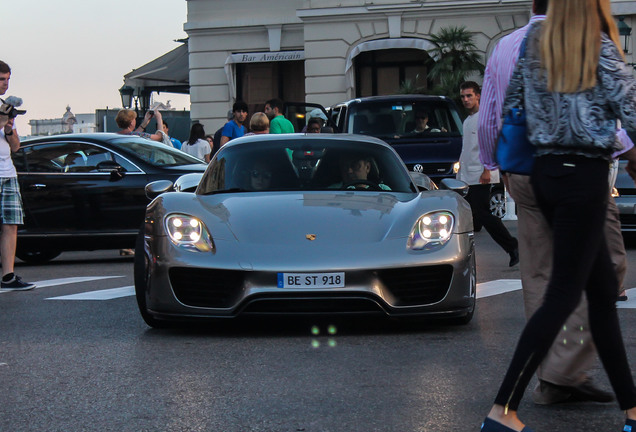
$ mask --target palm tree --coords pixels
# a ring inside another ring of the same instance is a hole
[[[436,61],[429,71],[428,77],[439,83],[432,92],[456,98],[458,94],[460,84],[465,81],[466,77],[478,71],[482,77],[485,68],[481,61],[481,56],[474,43],[472,34],[466,30],[466,27],[455,27],[444,27],[436,34],[431,35],[430,40],[436,47],[429,52]]]

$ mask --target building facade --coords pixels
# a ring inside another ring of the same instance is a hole
[[[417,81],[419,86],[427,86],[427,66],[432,61],[430,36],[443,28],[454,26],[465,27],[471,34],[485,62],[496,43],[504,36],[527,23],[531,15],[532,0],[383,0],[371,2],[363,0],[278,0],[257,3],[250,0],[187,0],[188,15],[184,28],[188,36],[189,81],[191,102],[191,119],[199,121],[212,132],[226,121],[226,113],[236,99],[247,101],[251,111],[262,108],[266,100],[275,97],[288,101],[314,102],[327,106],[355,97],[395,93],[405,80]],[[630,27],[636,11],[636,1],[613,0],[613,12]],[[633,60],[628,48],[628,62]],[[625,39],[630,49],[630,36]]]
[[[72,114],[70,106],[67,106],[66,111],[60,118],[52,119],[33,119],[28,122],[31,127],[30,136],[55,135],[66,133],[90,133],[96,131],[95,114]]]

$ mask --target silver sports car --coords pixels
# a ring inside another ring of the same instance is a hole
[[[467,185],[448,178],[438,187],[423,174],[409,172],[395,151],[383,141],[368,136],[337,134],[258,135],[232,140],[217,153],[193,192],[187,186],[193,183],[193,174],[176,186],[166,180],[150,183],[145,189],[152,202],[148,205],[135,256],[135,289],[141,316],[151,327],[164,327],[175,321],[208,318],[229,318],[251,314],[379,314],[395,318],[436,317],[467,324],[475,310],[476,280],[473,229],[470,207],[460,195]]]

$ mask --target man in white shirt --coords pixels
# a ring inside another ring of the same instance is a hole
[[[14,127],[14,116],[25,113],[16,109],[21,103],[21,99],[10,97],[0,107],[0,151],[0,203],[2,226],[0,233],[0,261],[2,269],[2,279],[0,283],[0,291],[16,291],[33,289],[35,284],[25,282],[18,276],[14,274],[14,267],[17,239],[17,226],[23,224],[23,213],[22,202],[17,179],[17,174],[11,158],[11,153],[20,150],[20,140],[17,132]],[[10,66],[0,60],[0,95],[4,95],[8,89],[11,72]],[[11,106],[10,99],[18,100]]]
[[[460,85],[460,96],[463,104],[469,114],[463,124],[463,144],[460,159],[460,167],[456,178],[469,184],[469,191],[466,198],[471,207],[475,226],[483,226],[491,236],[510,256],[509,266],[515,266],[519,261],[518,244],[517,239],[510,235],[507,229],[501,220],[490,212],[489,203],[491,184],[499,182],[499,171],[486,168],[480,161],[478,134],[478,120],[479,104],[481,92],[480,87],[476,82],[466,81]]]

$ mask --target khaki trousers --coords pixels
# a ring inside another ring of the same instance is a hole
[[[509,174],[509,192],[516,204],[518,221],[518,236],[520,260],[520,270],[523,292],[525,314],[527,318],[533,315],[541,304],[551,274],[553,254],[551,230],[537,205],[529,176]],[[545,358],[537,370],[537,378],[557,385],[574,386],[587,379],[588,373],[596,361],[596,349],[593,343],[589,328],[586,299],[583,295],[581,302],[567,320]],[[609,198],[605,232],[612,261],[616,269],[620,287],[622,287],[626,271],[626,254],[621,233],[618,212],[614,199]]]

